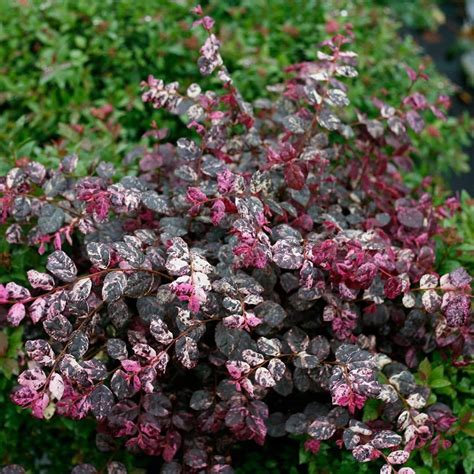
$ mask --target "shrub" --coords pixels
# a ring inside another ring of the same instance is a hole
[[[168,81],[178,79],[186,85],[196,80],[197,71],[191,59],[195,53],[183,44],[196,43],[196,36],[182,20],[187,13],[187,2],[166,4],[160,0],[96,2],[82,0],[44,3],[35,0],[16,2],[2,0],[1,4],[0,36],[2,40],[0,56],[4,65],[0,79],[2,113],[0,119],[0,173],[6,173],[19,157],[30,157],[51,168],[57,167],[65,154],[78,153],[79,161],[75,175],[90,175],[99,158],[117,164],[116,178],[135,172],[135,165],[123,165],[126,154],[132,150],[138,151],[135,139],[144,132],[151,117],[170,130],[173,139],[184,133],[182,123],[156,111],[156,115],[145,115],[138,94],[138,80],[150,71]],[[271,94],[263,86],[282,80],[284,67],[294,62],[316,57],[315,45],[324,37],[326,28],[352,21],[356,35],[354,46],[359,53],[358,69],[365,80],[355,82],[348,91],[351,102],[366,113],[373,114],[372,95],[389,93],[389,101],[396,103],[402,97],[406,81],[401,64],[406,62],[415,69],[422,60],[430,74],[430,83],[417,83],[416,89],[431,98],[453,89],[419,53],[419,49],[410,37],[399,38],[392,13],[395,8],[383,9],[370,0],[287,3],[281,0],[273,0],[270,9],[267,2],[258,0],[239,0],[229,4],[210,0],[205,9],[218,19],[218,36],[224,40],[223,51],[235,81],[248,99]],[[81,422],[55,417],[46,423],[31,418],[27,411],[8,403],[8,394],[23,358],[17,351],[16,331],[2,329],[0,339],[4,340],[12,357],[3,358],[4,343],[0,344],[0,371],[2,375],[0,402],[0,424],[3,428],[0,444],[0,464],[20,463],[34,472],[47,468],[48,472],[66,472],[68,466],[86,459],[98,465],[103,465],[108,454],[96,452],[82,440],[87,439],[92,420]],[[413,137],[417,153],[414,169],[408,177],[410,183],[419,183],[422,176],[466,167],[460,145],[468,136],[469,120],[458,121],[453,118],[443,121],[427,116],[429,125],[421,135]],[[32,267],[42,271],[47,257],[25,246],[10,245],[3,239],[0,243],[0,284],[13,280],[21,284],[27,283],[26,270]],[[472,258],[451,229],[449,241],[438,254],[442,273],[461,265],[472,269]],[[417,0],[401,8],[404,23],[414,21],[405,14],[412,12],[436,13],[429,0]],[[461,237],[468,243],[467,221],[469,209],[466,201],[465,212],[455,215],[452,221]],[[453,457],[466,464],[467,458],[458,454],[469,450],[461,443],[449,451],[449,465],[454,466]],[[113,112],[103,120],[99,114],[105,104],[113,104]],[[266,452],[281,450],[283,442],[277,441],[266,445]],[[431,193],[441,203],[446,195],[433,187]],[[275,463],[284,473],[288,470],[282,458]],[[96,27],[101,20],[106,29],[98,33]],[[135,466],[151,459],[134,459]],[[287,454],[297,459],[295,447]],[[340,461],[337,449],[331,455]],[[30,433],[27,440],[20,436],[24,432]],[[317,458],[324,464],[324,459],[319,452]],[[443,153],[438,152],[442,142]]]
[[[434,237],[442,231],[440,222],[460,206],[454,198],[436,207],[422,185],[412,190],[402,181],[401,170],[411,165],[412,135],[423,131],[425,113],[444,118],[445,96],[430,104],[412,85],[427,78],[423,70],[407,69],[410,85],[401,104],[372,101],[379,112],[374,118],[351,108],[346,89],[357,77],[355,52],[345,50],[353,35],[350,28],[324,42],[316,60],[288,67],[289,80],[270,89],[275,97],[248,104],[239,93],[220,55],[220,44],[212,30],[214,21],[195,8],[207,36],[197,62],[202,75],[215,73],[225,92],[220,95],[191,84],[183,96],[176,82],[167,84],[151,76],[144,83],[143,101],[184,117],[194,138],[180,138],[176,144],[164,143],[165,131],[156,127],[149,133],[157,142],[140,161],[140,177],[126,176],[115,183],[113,165],[101,161],[92,177],[75,177],[76,155],[67,156],[56,171],[30,160],[22,160],[1,181],[2,218],[14,220],[5,233],[9,243],[37,245],[41,254],[50,248],[45,272],[28,271],[31,290],[12,282],[1,287],[0,299],[8,307],[7,320],[12,326],[26,325],[25,351],[29,367],[20,374],[11,399],[40,419],[58,415],[80,420],[92,412],[98,426],[96,441],[100,450],[126,449],[164,458],[163,472],[231,472],[231,450],[237,441],[251,440],[262,446],[267,436],[303,435],[306,450],[315,453],[329,442],[347,448],[357,461],[384,460],[381,472],[413,473],[405,464],[412,450],[428,445],[434,453],[451,445],[445,434],[456,419],[446,404],[432,404],[429,388],[417,382],[412,372],[424,356],[437,350],[459,367],[470,363],[470,276],[460,267],[440,277],[435,272]],[[95,472],[93,467],[81,464],[74,472]],[[112,472],[124,472],[115,462]],[[368,405],[372,416],[363,418]]]
[[[451,218],[444,221],[445,233],[444,239],[440,243],[438,251],[439,256],[437,266],[442,272],[448,272],[462,265],[470,273],[474,272],[474,202],[467,192],[463,191],[460,196],[461,212],[457,213]]]

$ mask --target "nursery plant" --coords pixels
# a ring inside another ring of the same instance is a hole
[[[402,171],[411,168],[416,134],[422,133],[430,114],[443,121],[448,100],[444,95],[431,102],[415,88],[417,83],[428,79],[423,68],[406,68],[407,90],[401,102],[370,98],[376,113],[369,115],[351,104],[349,89],[358,83],[357,54],[349,48],[355,37],[350,26],[322,43],[315,58],[286,68],[287,80],[269,87],[269,97],[249,103],[239,91],[223,61],[213,19],[196,6],[194,26],[205,38],[197,64],[202,76],[213,76],[221,83],[216,93],[193,83],[184,88],[151,76],[143,83],[143,102],[177,116],[187,125],[187,135],[172,143],[157,123],[147,135],[155,142],[139,159],[137,176],[117,177],[111,162],[99,161],[91,176],[76,174],[78,155],[67,155],[56,170],[31,159],[21,159],[0,181],[2,223],[9,223],[5,236],[10,244],[36,247],[45,260],[46,271],[28,270],[28,285],[12,281],[0,287],[0,297],[8,324],[25,328],[25,367],[10,398],[40,420],[58,416],[78,420],[92,416],[97,420],[96,444],[100,451],[111,452],[108,472],[127,472],[113,455],[124,449],[161,458],[163,473],[232,472],[234,446],[249,441],[263,446],[268,437],[298,437],[309,454],[338,447],[347,450],[354,462],[374,462],[382,474],[415,472],[406,465],[411,453],[427,446],[433,455],[450,447],[449,433],[456,420],[450,407],[436,401],[426,382],[432,374],[426,356],[444,357],[456,371],[470,365],[472,353],[471,278],[463,267],[436,274],[435,244],[447,217],[454,218],[461,205],[455,197],[437,205],[430,196],[428,179],[415,186],[405,184]],[[79,464],[73,473],[97,472],[92,464]]]
[[[182,20],[189,7],[184,3],[156,1],[70,2],[0,1],[2,14],[0,20],[2,75],[0,79],[0,148],[0,174],[4,174],[21,157],[30,157],[54,169],[66,154],[78,153],[79,159],[76,176],[88,174],[98,157],[118,164],[115,178],[135,172],[135,165],[124,164],[127,152],[140,153],[135,141],[153,117],[169,129],[173,138],[186,131],[180,121],[168,119],[165,114],[145,114],[137,93],[139,79],[150,70],[166,80],[183,79],[185,86],[197,79],[191,58],[199,47],[195,33]],[[412,39],[399,39],[391,12],[370,1],[293,2],[290,9],[287,2],[274,0],[270,10],[267,2],[247,0],[234,2],[208,2],[205,9],[218,18],[218,36],[223,39],[226,62],[247,99],[271,94],[264,86],[282,79],[284,65],[315,57],[314,45],[336,24],[351,21],[357,34],[353,47],[359,52],[359,68],[365,80],[353,83],[349,92],[351,101],[363,110],[373,107],[370,98],[375,90],[390,91],[390,100],[398,101],[407,81],[399,65],[406,60],[414,69],[421,60]],[[2,331],[0,349],[1,394],[0,399],[0,464],[19,462],[32,472],[65,472],[67,466],[87,460],[101,467],[109,456],[96,452],[89,440],[91,420],[80,422],[54,417],[46,423],[32,418],[7,401],[13,380],[24,360],[20,349],[22,331],[20,327]],[[418,183],[427,172],[446,172],[453,164],[462,169],[464,161],[459,145],[466,137],[468,120],[458,123],[454,118],[444,122],[426,117],[440,134],[424,132],[414,139],[419,154],[409,180]],[[12,245],[0,240],[0,284],[12,280],[26,284],[26,270],[32,268],[42,271],[47,258],[24,246]],[[467,211],[450,220],[458,225],[443,253],[442,269],[468,264],[469,252],[461,250],[457,234],[466,235],[458,223],[468,224]],[[428,64],[430,83],[417,83],[416,89],[435,97],[438,91],[451,91],[451,86]],[[297,446],[286,449],[286,459],[265,460],[283,471],[297,459]],[[436,11],[425,3],[421,9],[410,1],[410,9],[427,13]],[[259,456],[276,452],[271,442]],[[437,187],[433,192],[440,199],[444,199]],[[443,154],[436,153],[443,142]],[[466,458],[458,452],[458,462]],[[20,435],[29,432],[28,440]]]

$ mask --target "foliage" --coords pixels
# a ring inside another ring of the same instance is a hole
[[[370,98],[376,113],[368,115],[350,103],[347,84],[357,83],[356,54],[345,49],[353,36],[352,27],[324,42],[314,61],[288,67],[289,80],[271,87],[272,99],[245,102],[222,60],[219,41],[213,32],[214,21],[197,6],[198,25],[207,33],[197,64],[203,76],[214,74],[221,84],[216,93],[191,83],[183,96],[178,82],[166,83],[151,76],[143,84],[143,101],[181,117],[193,135],[165,144],[166,131],[155,126],[148,134],[157,143],[139,156],[140,175],[115,180],[113,164],[99,161],[93,176],[77,177],[78,155],[67,155],[55,171],[29,159],[19,160],[0,182],[2,219],[14,222],[5,230],[8,243],[37,246],[41,255],[47,251],[46,272],[28,271],[30,289],[12,282],[0,287],[0,298],[7,307],[6,322],[27,328],[25,349],[28,366],[20,375],[11,399],[41,420],[56,415],[81,420],[92,414],[98,422],[97,445],[101,451],[128,451],[163,457],[163,472],[231,472],[231,451],[237,441],[252,441],[262,446],[267,436],[303,435],[305,449],[315,454],[330,441],[349,450],[358,462],[385,461],[380,472],[413,473],[405,464],[411,451],[428,446],[432,455],[451,445],[445,437],[456,420],[448,406],[436,402],[421,375],[418,383],[410,370],[435,349],[461,368],[470,362],[470,276],[460,267],[440,277],[435,272],[435,236],[441,232],[440,222],[459,208],[455,198],[435,206],[423,186],[407,188],[399,171],[412,167],[412,138],[423,131],[430,113],[442,121],[448,100],[444,95],[431,102],[414,87],[427,78],[424,68],[407,69],[408,83],[404,99],[394,102]],[[433,390],[443,378],[425,375]],[[73,472],[97,472],[88,464],[75,468]],[[109,470],[125,473],[125,466],[115,461]]]
[[[417,382],[430,387],[431,394],[429,403],[433,404],[437,402],[446,403],[453,407],[453,413],[458,421],[449,429],[448,434],[455,437],[455,441],[449,449],[439,451],[434,457],[428,446],[419,450],[407,464],[419,474],[448,474],[454,472],[472,472],[474,465],[474,460],[472,455],[474,444],[473,438],[474,406],[470,393],[472,392],[472,366],[456,368],[442,359],[437,353],[421,361],[416,377]],[[308,467],[308,473],[324,474],[333,472],[348,473],[355,470],[350,456],[326,445],[316,456],[302,449],[299,461]],[[377,472],[377,469],[369,465],[361,466],[360,472]],[[370,410],[366,410],[365,419],[371,419]]]
[[[2,114],[0,118],[0,170],[5,173],[21,157],[37,158],[45,165],[56,165],[68,153],[77,152],[81,159],[81,173],[86,174],[87,164],[95,162],[99,157],[119,165],[131,148],[148,129],[151,119],[170,129],[172,139],[182,136],[185,128],[181,122],[169,120],[164,114],[145,115],[138,97],[139,81],[150,72],[167,82],[178,80],[186,86],[199,80],[192,62],[200,41],[184,20],[192,3],[157,0],[106,0],[102,1],[72,0],[45,2],[38,0],[19,1],[1,0],[0,38],[2,42],[0,61],[3,65],[0,81]],[[401,100],[406,82],[402,65],[406,61],[415,71],[423,58],[412,39],[400,40],[397,34],[398,25],[387,10],[371,0],[294,1],[243,0],[230,2],[211,0],[206,8],[218,21],[224,56],[236,82],[250,100],[267,95],[266,85],[282,81],[284,68],[295,62],[315,59],[316,45],[339,26],[351,22],[356,33],[356,47],[361,57],[360,67],[365,79],[349,91],[351,101],[364,112],[375,112],[370,98],[385,93],[391,104]],[[428,174],[446,174],[467,170],[467,159],[460,146],[472,128],[468,119],[441,122],[435,117],[426,117],[430,126],[414,143],[421,152],[415,161],[415,181]],[[432,99],[441,93],[452,91],[452,87],[427,63],[431,85],[419,85],[420,91]],[[434,11],[425,0],[417,0],[399,9],[404,15],[410,11],[424,13]],[[217,85],[214,80],[203,82],[205,88]],[[121,173],[130,173],[130,168],[124,168]],[[443,154],[438,151],[443,142]]]
[[[461,206],[461,211],[443,222],[443,226],[445,227],[444,238],[439,240],[438,253],[438,262],[437,266],[441,272],[448,272],[461,265],[465,267],[471,274],[474,273],[474,209],[473,200],[466,191],[462,191],[460,200]]]
[[[429,30],[435,31],[442,24],[446,21],[445,15],[439,6],[440,2],[437,0],[421,0],[417,1],[409,0],[400,0],[396,2],[392,2],[389,0],[378,0],[377,3],[391,7],[395,15],[406,25],[410,28],[424,31]]]
[[[301,471],[298,465],[298,460],[299,440],[295,439],[294,440],[286,438],[282,439],[274,438],[269,438],[265,445],[256,449],[253,446],[243,443],[236,448],[234,452],[235,464],[235,470],[237,474],[253,474],[258,473],[279,474],[283,472],[290,474],[297,474]]]
[[[464,469],[464,472],[472,472],[474,465],[474,459],[472,452],[474,445],[473,437],[474,433],[474,404],[471,397],[473,370],[472,365],[455,369],[444,361],[438,354],[434,354],[431,361],[425,359],[420,363],[417,379],[432,388],[432,402],[449,403],[453,408],[453,412],[458,421],[449,429],[448,434],[456,436],[456,441],[449,450],[439,452],[437,456],[433,456],[428,450],[420,452],[419,464],[426,467],[417,469],[421,474],[436,473],[446,473]]]
[[[95,427],[91,420],[84,420],[78,423],[58,418],[48,421],[46,428],[44,420],[32,419],[29,414],[12,404],[9,398],[9,394],[14,386],[12,376],[18,376],[19,370],[19,361],[25,355],[22,351],[23,344],[22,337],[24,328],[9,328],[0,332],[0,423],[3,428],[0,434],[0,465],[20,464],[32,472],[65,472],[66,467],[72,468],[74,464],[82,463],[86,460],[94,462],[98,465],[105,464],[109,456],[98,452],[90,442],[94,435]],[[53,453],[48,449],[58,443],[59,438],[62,446]],[[66,451],[63,446],[70,446]],[[71,460],[71,452],[75,454]],[[37,457],[38,453],[42,453],[41,457]]]

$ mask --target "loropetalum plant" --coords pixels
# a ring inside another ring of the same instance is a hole
[[[185,117],[194,138],[181,138],[176,145],[162,142],[165,134],[156,127],[150,133],[158,142],[140,161],[141,175],[114,182],[114,168],[106,162],[99,164],[96,177],[75,178],[76,156],[65,157],[59,170],[46,170],[40,163],[23,160],[0,181],[2,222],[13,221],[5,235],[10,243],[38,245],[40,252],[50,251],[45,272],[28,271],[31,290],[12,282],[0,288],[0,301],[8,307],[7,322],[27,326],[25,349],[28,368],[21,373],[11,399],[40,419],[58,415],[80,420],[91,412],[98,420],[97,446],[102,450],[127,449],[163,458],[163,473],[231,472],[231,449],[237,441],[251,440],[263,445],[267,436],[303,435],[306,448],[316,454],[322,443],[338,443],[362,463],[383,457],[382,473],[411,473],[412,469],[403,466],[412,450],[429,444],[433,453],[450,445],[444,434],[456,419],[445,404],[429,405],[430,390],[417,384],[411,371],[426,353],[441,351],[456,365],[469,364],[473,342],[470,315],[471,277],[461,268],[440,277],[434,270],[434,235],[441,233],[440,220],[456,211],[459,203],[453,198],[436,208],[423,188],[412,190],[404,185],[400,172],[410,164],[410,134],[422,131],[424,110],[442,117],[445,98],[432,105],[410,87],[403,103],[390,105],[374,99],[381,115],[371,119],[351,109],[345,86],[357,77],[356,54],[346,49],[353,35],[349,29],[324,43],[316,61],[290,67],[288,82],[271,87],[276,99],[245,103],[219,55],[219,41],[212,32],[213,20],[196,7],[197,23],[207,34],[197,66],[204,75],[216,73],[225,92],[203,91],[194,83],[181,95],[178,83],[166,84],[150,76],[144,84],[143,101]],[[362,423],[362,409],[371,398],[379,401],[379,419]],[[412,84],[425,78],[422,71],[407,70]],[[95,472],[91,465],[80,465],[74,472]],[[124,472],[124,467],[114,462],[109,472]]]

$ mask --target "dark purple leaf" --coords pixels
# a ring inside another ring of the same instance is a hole
[[[402,440],[401,436],[391,431],[385,430],[377,433],[372,442],[373,446],[378,449],[391,448],[399,446]]]
[[[294,366],[303,369],[312,369],[318,366],[319,362],[319,359],[315,356],[311,354],[309,354],[303,351],[303,352],[298,353],[297,357],[294,360]]]
[[[126,343],[122,340],[117,338],[110,338],[107,342],[107,352],[110,357],[114,359],[121,360],[127,359],[128,355],[127,347]]]
[[[306,350],[308,346],[310,341],[308,335],[303,331],[299,328],[295,327],[286,332],[284,336],[284,339],[294,353],[297,353]]]
[[[74,285],[71,290],[69,294],[70,300],[76,302],[86,300],[89,296],[91,292],[92,286],[92,282],[90,278],[86,278],[84,279],[79,279]]]
[[[55,276],[61,280],[68,282],[74,281],[76,277],[77,273],[77,269],[74,263],[66,253],[58,250],[49,255],[47,261],[46,268]]]
[[[329,356],[330,350],[330,345],[328,340],[323,336],[319,335],[311,339],[308,347],[307,352],[316,356],[319,361],[323,361]]]
[[[98,385],[91,393],[89,396],[89,400],[91,404],[91,410],[95,417],[99,419],[104,417],[108,415],[112,408],[114,401],[114,397],[112,393],[109,388],[104,385]]]
[[[326,440],[332,437],[336,430],[336,426],[331,423],[325,419],[317,419],[310,423],[307,429],[307,433],[312,437],[318,440]]]
[[[401,208],[396,215],[398,219],[401,224],[408,228],[414,229],[418,229],[422,227],[424,218],[423,214],[418,210],[414,208]]]
[[[84,332],[78,330],[74,332],[71,336],[68,347],[68,352],[72,355],[77,359],[81,358],[87,351],[89,347],[89,339]]]
[[[190,407],[195,410],[205,410],[209,408],[214,403],[214,398],[211,393],[205,390],[198,390],[193,393],[190,402]]]
[[[306,178],[305,174],[300,166],[296,164],[290,164],[285,167],[284,173],[286,182],[290,188],[300,190],[304,187]]]
[[[255,307],[255,315],[271,327],[277,327],[283,322],[286,317],[286,313],[282,306],[277,303],[273,301],[265,301]]]
[[[144,396],[143,401],[143,406],[146,411],[151,414],[158,417],[166,417],[171,413],[172,409],[172,405],[169,399],[165,396],[160,394],[154,393],[149,393]]]
[[[101,270],[109,267],[111,257],[108,245],[98,242],[89,242],[86,247],[88,256],[92,264],[97,268]]]
[[[206,468],[207,464],[207,457],[206,453],[202,449],[198,449],[194,448],[195,449],[188,449],[184,454],[184,463],[189,467],[193,469],[198,470]]]
[[[127,284],[127,279],[124,272],[114,271],[107,274],[105,278],[102,289],[102,297],[104,301],[108,302],[112,302],[117,300],[123,295],[125,288]]]
[[[54,340],[63,342],[68,340],[69,336],[73,330],[72,325],[63,315],[57,315],[53,317],[44,321],[43,322],[43,326],[47,334]]]
[[[290,416],[286,422],[285,427],[286,431],[291,434],[301,435],[307,433],[308,425],[308,421],[306,417],[303,413],[297,413]]]

